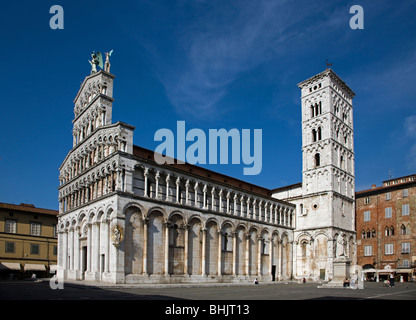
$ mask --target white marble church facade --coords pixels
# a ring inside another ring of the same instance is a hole
[[[353,207],[353,154],[346,166],[352,169],[349,173],[331,164],[326,165],[327,157],[322,157],[323,172],[316,172],[305,166],[306,149],[314,146],[304,143],[304,184],[294,191],[295,198],[283,189],[271,190],[189,164],[157,165],[153,151],[133,145],[133,126],[120,122],[112,123],[113,79],[108,60],[105,68],[86,77],[74,101],[73,146],[60,167],[58,242],[58,277],[65,279],[92,280],[115,283],[237,282],[242,281],[276,281],[303,277],[314,278],[322,269],[326,269],[325,278],[330,279],[333,259],[337,256],[332,242],[340,236],[346,239],[345,254],[351,256],[355,235],[351,218]],[[319,148],[331,148],[342,153],[346,147],[341,143],[335,144],[333,137],[325,144],[326,135],[333,129],[322,128]],[[322,116],[328,102],[328,108],[332,107],[331,85],[328,81],[327,100],[323,100]],[[316,204],[321,208],[315,218],[312,213],[304,214]],[[340,125],[331,118],[325,125],[335,127]],[[310,105],[302,93],[302,105]],[[347,109],[352,120],[352,106]],[[316,189],[315,184],[326,184]],[[352,131],[349,139],[352,148]],[[323,256],[314,254],[326,251]],[[342,177],[338,180],[329,176]]]

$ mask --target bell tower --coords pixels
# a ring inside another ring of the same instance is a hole
[[[298,84],[301,90],[302,112],[302,120],[303,196],[315,198],[307,210],[315,213],[309,219],[305,219],[308,226],[320,227],[335,226],[354,231],[354,188],[355,184],[354,167],[353,107],[351,102],[355,94],[339,77],[333,70],[328,68],[324,71]],[[326,204],[322,203],[322,198],[326,198]],[[320,203],[326,207],[323,209]]]
[[[296,220],[294,262],[295,277],[325,280],[335,279],[337,267],[342,259],[344,268],[356,262],[355,201],[354,150],[353,111],[352,100],[355,94],[332,69],[328,68],[322,72],[298,84],[301,90],[302,138],[302,183],[292,185],[274,190],[274,197],[296,204],[297,208]]]

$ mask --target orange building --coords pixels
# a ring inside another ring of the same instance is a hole
[[[46,209],[38,208],[31,204],[23,204],[18,205],[5,203],[0,203],[0,278],[19,277],[29,277],[34,274],[38,277],[48,277],[50,272],[54,272],[57,261],[57,230],[56,228],[58,211]]]
[[[370,189],[356,192],[356,221],[357,243],[357,261],[364,269],[368,279],[386,279],[390,274],[394,273],[397,281],[403,280],[407,281],[413,279],[416,263],[416,175],[411,175],[384,181],[382,186],[378,187],[374,186]]]

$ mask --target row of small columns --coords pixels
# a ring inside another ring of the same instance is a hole
[[[99,127],[105,125],[105,117],[106,111],[104,107],[100,107],[98,108],[99,112],[100,113],[90,119],[86,124],[81,125],[73,130],[73,146],[74,146],[83,141],[90,133],[94,131],[94,129]]]
[[[102,222],[93,222],[87,224],[87,251],[86,272],[99,272],[99,271],[107,273],[109,272],[110,241],[110,235],[109,220],[105,220]],[[83,259],[80,246],[80,226],[74,226],[60,232],[59,247],[63,249],[60,253],[61,263],[57,263],[63,266],[63,270],[77,270],[80,272],[83,264],[81,259]],[[100,270],[100,255],[104,254],[104,270]],[[105,231],[108,236],[101,240],[101,226],[105,227]],[[99,251],[101,247],[105,247],[105,253]],[[105,241],[104,246],[101,246],[101,241]],[[69,241],[73,242],[69,245]]]
[[[117,150],[117,143],[101,143],[94,149],[85,150],[80,157],[76,159],[70,164],[70,168],[65,171],[60,179],[60,183],[61,185],[67,182],[72,179],[78,175],[83,173],[90,167],[102,160]]]
[[[108,173],[105,177],[98,178],[94,181],[92,181],[88,184],[72,189],[70,193],[60,198],[61,212],[65,212],[75,208],[98,198],[105,195],[110,192],[117,190],[122,190],[123,186],[122,182],[124,177],[123,170],[117,170]]]
[[[240,199],[240,216],[258,220],[292,227],[293,220],[293,209],[283,207],[276,204],[268,203],[262,200],[258,201],[255,198],[252,203],[249,197],[242,195]],[[149,197],[148,182],[149,168],[144,168],[144,197]],[[191,205],[189,195],[190,180],[188,178],[185,185],[185,205]],[[156,170],[155,177],[156,184],[155,191],[155,198],[159,199],[159,186],[160,172]],[[223,201],[224,190],[220,189],[218,193],[219,199],[219,212],[224,213]],[[207,206],[207,195],[208,187],[205,183],[202,190],[203,192],[203,209],[209,209]],[[231,215],[230,205],[231,195],[231,191],[227,191],[226,198],[227,199],[225,211]],[[176,184],[176,203],[179,203],[180,181],[181,177],[177,177],[175,182]],[[215,205],[215,196],[216,188],[212,186],[211,193],[212,200],[211,203],[211,210],[216,212]],[[234,215],[236,215],[238,196],[235,192],[233,199],[234,203]],[[168,191],[171,179],[171,174],[166,174],[166,188]],[[196,199],[199,186],[199,182],[194,182],[195,199]],[[264,220],[261,220],[263,203],[264,205]],[[246,212],[243,211],[243,205],[246,197]],[[170,201],[170,197],[167,191],[165,201]],[[250,203],[253,207],[253,212],[250,214]],[[257,217],[256,206],[258,206],[259,211]]]

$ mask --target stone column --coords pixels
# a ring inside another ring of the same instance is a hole
[[[143,172],[144,178],[144,196],[147,197],[148,197],[148,191],[149,193],[148,186],[148,176],[149,168],[145,167],[144,170],[144,174]]]
[[[189,253],[188,255],[189,245],[189,225],[184,225],[185,230],[184,239],[184,275],[188,275],[188,263]]]
[[[64,233],[63,234],[63,247],[64,249],[62,253],[63,253],[63,269],[66,271],[68,271],[69,267],[68,269],[68,230],[65,229]]]
[[[278,257],[277,261],[278,261],[277,265],[278,279],[281,280],[282,278],[282,272],[283,254],[283,242],[280,238],[280,240],[278,240],[278,249],[277,251],[279,256]]]
[[[250,242],[250,234],[246,234],[245,237],[246,243],[245,260],[245,273],[248,277],[249,273],[249,260]]]
[[[218,235],[218,256],[217,260],[218,264],[218,270],[217,272],[219,276],[222,274],[222,253],[222,233],[220,229],[217,233]]]
[[[259,211],[258,218],[257,220],[261,221],[262,217],[261,219],[262,213],[262,208],[263,202],[261,199],[259,202]]]
[[[233,197],[234,201],[234,206],[233,215],[237,215],[237,198],[238,200],[237,194],[234,194],[234,199]]]
[[[80,270],[80,256],[79,239],[79,235],[80,227],[78,226],[76,226],[74,230],[74,270],[77,272],[81,271]]]
[[[201,264],[202,270],[202,275],[205,276],[206,276],[206,236],[207,230],[208,229],[204,228],[202,230],[202,260]]]
[[[89,272],[92,270],[91,266],[92,244],[92,232],[91,227],[92,229],[92,224],[90,223],[88,223],[87,236],[87,264],[86,271]]]
[[[105,255],[104,266],[104,273],[108,273],[109,271],[109,267],[110,243],[110,233],[109,220],[107,219],[105,220],[104,220],[101,226],[102,226],[103,230],[103,235],[104,251]]]
[[[167,174],[166,179],[166,195],[165,200],[168,201],[170,200],[169,191],[169,190],[170,174]]]
[[[115,243],[111,246],[110,253],[111,257],[110,264],[110,270],[114,283],[123,283],[125,276],[124,260],[125,256],[125,244],[123,240],[120,244]],[[125,230],[125,222],[124,218],[120,217],[114,217],[111,222],[112,229],[113,227],[118,226],[124,230]],[[113,230],[110,232],[114,232],[114,228]]]
[[[148,241],[148,230],[149,218],[145,218],[144,220],[143,218],[143,254],[142,258],[143,258],[142,262],[143,266],[143,274],[146,275],[148,274],[147,269],[147,259]]]
[[[215,188],[214,186],[211,190],[211,200],[212,198],[211,206],[211,210],[214,211],[215,211]]]
[[[291,279],[293,276],[293,240],[289,241],[288,240],[289,252],[289,261],[288,266],[289,272]]]
[[[189,205],[189,190],[190,182],[191,181],[187,180],[185,186],[186,189],[185,194],[185,204],[188,205]]]
[[[297,266],[298,255],[297,254],[298,250],[299,242],[295,241],[297,242],[294,242],[293,255],[294,255],[293,264],[293,272],[295,279],[298,275],[298,271]]]
[[[160,173],[158,170],[155,175],[155,198],[158,199],[159,199],[159,183]]]
[[[232,260],[233,258],[232,267],[232,273],[235,277],[236,273],[237,255],[237,233],[235,232],[232,234],[233,238],[233,255]]]
[[[219,194],[219,212],[222,213],[223,211],[223,206],[222,201],[223,191],[224,190],[220,189]]]
[[[277,204],[274,208],[274,223],[277,224],[278,224],[278,206]]]
[[[179,199],[180,187],[180,177],[177,177],[176,182],[175,180],[176,188],[176,203],[179,203]]]
[[[63,249],[63,230],[59,229],[58,230],[58,250],[57,259],[58,271],[57,271],[59,279],[60,278],[64,278],[64,272],[65,274],[64,265],[63,256],[64,258]],[[61,221],[58,221],[58,225],[59,227],[59,222]]]
[[[273,236],[271,233],[269,240],[269,260],[268,271],[268,275],[271,276],[272,274],[273,256]]]
[[[195,207],[200,208],[200,206],[198,206],[198,182],[195,182],[194,189],[195,194],[194,205]]]
[[[335,252],[336,242],[336,238],[329,238],[327,242],[328,251],[328,255],[327,257],[328,261],[327,265],[329,266],[327,268],[328,272],[327,279],[332,279],[334,274],[334,266]]]
[[[165,239],[164,258],[165,258],[164,265],[164,272],[165,276],[168,276],[169,274],[169,227],[170,223],[168,222],[166,222],[164,223],[165,227]]]
[[[244,210],[244,195],[242,195],[240,199],[240,215],[241,217],[245,217]]]
[[[207,185],[205,184],[203,188],[203,209],[207,209],[207,201],[206,197],[207,189]]]
[[[262,242],[263,238],[260,236],[258,236],[257,239],[258,248],[258,252],[257,271],[257,275],[260,276],[261,276],[261,269],[262,263],[261,259],[262,253]]]
[[[116,190],[121,191],[122,191],[121,175],[121,171],[119,168],[117,171],[116,189]],[[97,190],[97,196],[98,194],[98,188]],[[98,182],[97,180],[97,184],[98,186]]]
[[[74,234],[72,225],[71,227],[70,225],[68,232],[68,252],[69,250],[68,255],[69,261],[68,270],[73,270],[74,249],[73,242],[73,234]]]
[[[92,226],[92,244],[93,242],[92,249],[92,271],[94,272],[98,272],[99,270],[99,252],[100,236],[99,227],[100,223],[98,222],[94,222]]]
[[[308,261],[309,259],[308,267],[309,271],[309,275],[312,274],[313,270],[313,266],[312,266],[314,259],[313,252],[314,254],[314,240],[313,237],[310,241],[309,252],[307,253],[307,257],[309,254]]]
[[[107,194],[108,192],[108,175],[106,171],[106,175],[104,179],[105,179],[104,190],[104,194]],[[84,200],[84,193],[82,188],[82,199],[81,197],[82,201],[81,201],[83,204]]]

